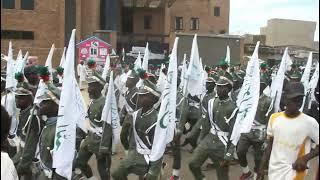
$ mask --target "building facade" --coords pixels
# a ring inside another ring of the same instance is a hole
[[[267,26],[265,27],[260,28],[260,34],[266,36],[266,45],[269,46],[299,46],[314,49],[314,35],[316,27],[316,22],[308,21],[293,20],[285,19],[271,19],[267,21]]]
[[[164,50],[168,51],[172,46],[176,33],[207,34],[225,34],[229,32],[229,22],[230,0],[1,0],[1,52],[7,54],[9,40],[13,41],[14,55],[16,56],[20,48],[24,53],[28,50],[30,55],[38,57],[38,62],[43,65],[52,44],[54,43],[56,48],[53,59],[53,66],[58,65],[64,47],[67,45],[72,29],[76,27],[76,41],[77,43],[94,35],[111,44],[113,48],[120,52],[123,47],[127,52],[134,46],[145,46],[145,42],[149,42],[149,46],[152,52],[157,53],[163,53]]]
[[[197,36],[197,40],[200,58],[201,58],[204,65],[214,66],[218,65],[220,60],[225,59],[226,55],[227,47],[228,45],[230,49],[230,61],[231,65],[243,64],[244,48],[244,38],[234,35],[217,35],[205,34],[201,34]],[[176,36],[179,37],[178,50],[178,63],[181,64],[185,53],[186,57],[189,61],[192,45],[192,43],[194,36],[193,34],[185,33],[177,33]]]

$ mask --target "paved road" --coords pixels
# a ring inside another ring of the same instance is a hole
[[[181,180],[194,180],[194,179],[188,167],[188,163],[190,162],[192,156],[193,155],[186,150],[191,147],[186,147],[182,149],[182,168],[180,173],[181,175]],[[112,157],[112,161],[111,172],[118,166],[121,160],[121,159],[125,158],[124,151],[121,144],[118,144],[117,149],[118,154],[117,154]],[[172,170],[172,156],[170,155],[165,155],[164,161],[168,164],[165,168],[164,171],[164,178],[161,180],[165,180],[167,179],[171,176]],[[310,170],[306,179],[307,180],[314,180],[316,175],[315,175],[317,171],[319,158],[316,158],[310,162]],[[230,167],[229,174],[230,180],[237,180],[241,174],[241,169],[239,165],[235,165]],[[96,163],[94,155],[89,162],[89,164],[92,168],[94,175],[94,176],[98,177],[98,175]],[[205,171],[206,179],[209,180],[215,180],[217,179],[215,170]],[[249,153],[248,156],[249,166],[252,167],[254,163],[252,153]],[[82,93],[86,102],[88,102],[88,95],[86,91],[82,91]],[[138,180],[137,176],[133,175],[130,175],[128,179],[131,180]],[[93,179],[98,179],[100,180],[100,178],[95,178]]]

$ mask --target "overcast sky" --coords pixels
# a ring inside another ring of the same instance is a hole
[[[243,34],[247,33],[254,34],[260,34],[260,27],[267,26],[267,20],[273,18],[278,18],[300,20],[317,21],[317,26],[315,34],[315,40],[319,41],[319,0],[230,0],[230,30],[229,30],[231,34]]]

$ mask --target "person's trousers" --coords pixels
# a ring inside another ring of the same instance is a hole
[[[178,170],[181,168],[181,148],[180,141],[181,143],[181,139],[180,137],[175,139],[174,139],[172,148],[173,158],[173,163],[172,168]]]
[[[218,137],[211,134],[208,134],[201,142],[194,152],[190,163],[189,164],[189,168],[194,176],[195,180],[201,180],[205,177],[201,170],[201,167],[208,158],[210,158],[213,162],[220,162],[223,158],[225,151],[225,147],[223,143],[218,139]],[[227,166],[223,166],[219,164],[220,165],[216,168],[217,176],[218,180],[229,180],[228,171],[229,171],[229,167]]]
[[[92,155],[95,154],[97,162],[98,171],[101,178],[101,179],[106,180],[110,180],[110,176],[111,158],[111,154],[94,153],[88,150],[87,146],[82,146],[84,147],[80,148],[77,159],[76,158],[75,168],[79,168],[88,178],[93,176],[92,170],[88,164],[88,162]]]
[[[256,137],[254,137],[252,132],[248,132],[250,133],[242,133],[237,146],[237,153],[239,161],[241,167],[246,167],[248,164],[246,155],[247,155],[248,150],[252,145],[254,152],[254,160],[255,164],[254,168],[254,172],[257,172],[258,169],[260,164],[263,153],[262,148],[263,143],[262,141],[258,141]]]
[[[137,175],[139,176],[139,180],[143,180],[143,176],[150,171],[149,166],[146,162],[143,155],[139,154],[136,150],[129,150],[128,155],[125,159],[120,162],[120,164],[117,169],[113,172],[112,171],[112,176],[113,180],[128,180],[128,175],[132,173]],[[160,175],[161,167],[162,166],[157,166],[155,170],[154,168],[153,174],[154,175],[149,178],[152,180],[158,180],[158,176]]]

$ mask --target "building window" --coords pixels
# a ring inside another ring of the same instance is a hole
[[[152,16],[144,16],[144,29],[151,29],[151,24]]]
[[[26,10],[33,10],[34,8],[34,0],[21,0],[21,9]]]
[[[90,54],[94,56],[97,56],[98,49],[96,48],[91,48],[90,50]]]
[[[5,9],[14,9],[15,7],[15,0],[2,0],[2,8]]]
[[[8,30],[1,30],[1,38],[4,39],[18,39],[33,40],[34,38],[34,32],[30,31],[24,31]]]
[[[183,28],[183,17],[176,17],[175,20],[175,29],[178,30],[182,30]]]
[[[218,6],[214,7],[214,16],[219,17],[220,15],[220,7],[216,7]]]
[[[190,29],[193,30],[199,30],[199,18],[191,18],[190,25]]]

